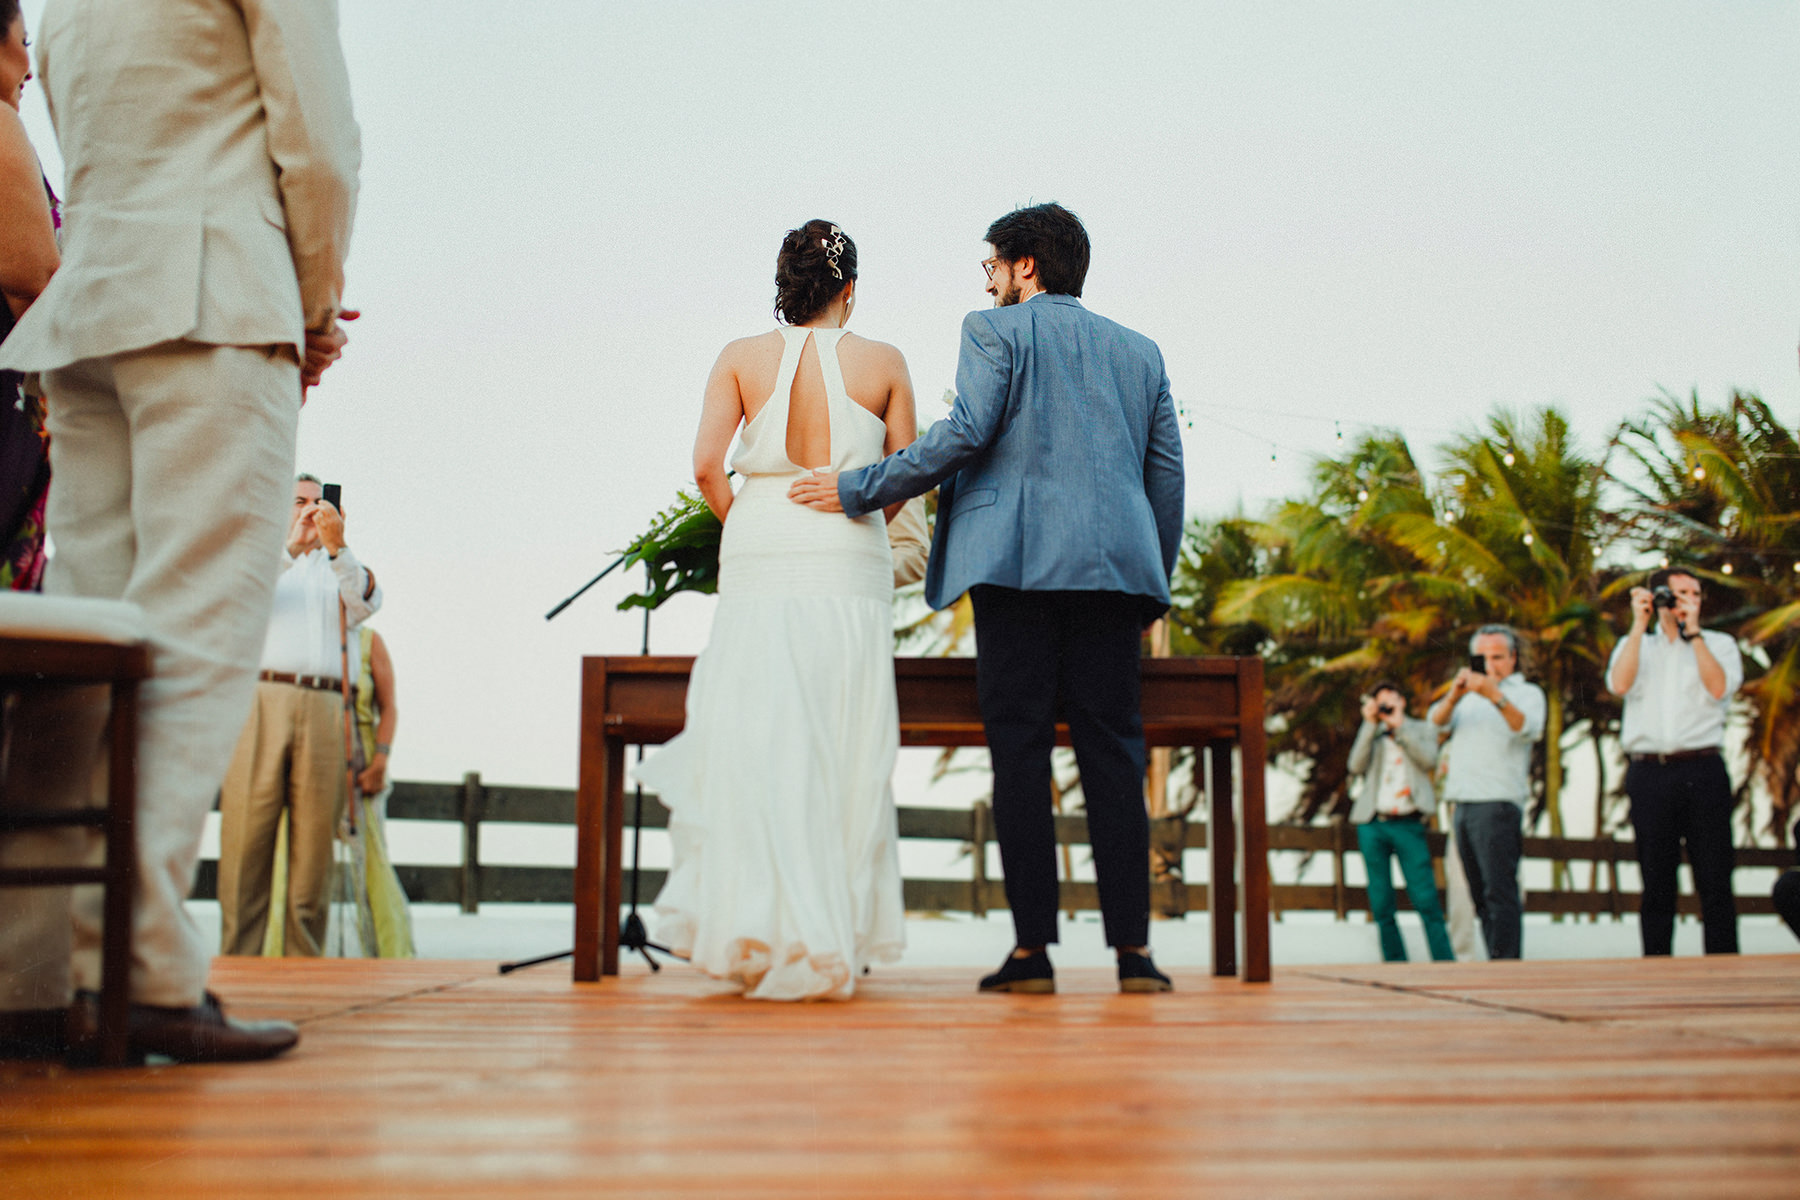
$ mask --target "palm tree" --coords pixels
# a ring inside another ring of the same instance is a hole
[[[1210,535],[1222,553],[1200,555],[1213,574],[1198,573],[1183,594],[1212,600],[1210,609],[1177,607],[1191,640],[1231,644],[1237,654],[1254,648],[1266,658],[1271,722],[1269,754],[1295,764],[1304,780],[1295,817],[1302,820],[1348,807],[1346,759],[1358,725],[1360,698],[1373,682],[1391,677],[1422,697],[1444,676],[1452,651],[1446,631],[1460,618],[1460,590],[1434,577],[1417,554],[1390,538],[1386,531],[1393,518],[1410,514],[1431,522],[1432,503],[1409,447],[1399,434],[1378,431],[1363,438],[1343,457],[1320,459],[1313,471],[1316,499],[1287,501],[1259,522],[1235,520],[1211,527]]]

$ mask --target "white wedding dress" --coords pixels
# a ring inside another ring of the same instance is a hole
[[[725,522],[720,554],[719,594],[709,642],[691,672],[684,731],[640,766],[636,776],[669,806],[672,864],[656,905],[658,940],[711,975],[740,983],[748,997],[773,1000],[849,999],[866,964],[896,961],[904,945],[904,916],[890,778],[899,745],[892,654],[892,567],[882,513],[851,520],[794,504],[786,490],[803,471],[786,457],[788,403],[804,345],[814,340],[828,400],[832,468],[845,471],[881,458],[886,426],[847,394],[835,351],[843,330],[786,327],[786,348],[772,397],[745,427],[731,465],[744,479]]]

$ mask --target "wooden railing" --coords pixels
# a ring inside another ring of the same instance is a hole
[[[571,826],[575,817],[575,790],[485,784],[474,772],[459,784],[396,781],[388,806],[389,819],[456,822],[463,827],[460,865],[398,865],[400,880],[413,902],[458,903],[464,912],[476,913],[481,903],[571,903],[573,898],[573,868],[484,864],[481,860],[481,828],[487,822]],[[908,911],[957,911],[978,914],[1006,907],[1002,880],[988,878],[986,846],[994,840],[991,813],[984,802],[967,809],[902,807],[897,812],[901,839],[959,842],[969,846],[970,877],[905,879],[903,900]],[[1586,878],[1570,889],[1526,891],[1525,911],[1619,916],[1637,911],[1637,892],[1621,889],[1618,864],[1635,862],[1635,847],[1629,840],[1525,837],[1524,859],[1587,864]],[[1330,858],[1332,883],[1272,885],[1273,911],[1332,911],[1340,918],[1367,909],[1366,889],[1349,885],[1345,859],[1358,852],[1353,826],[1270,824],[1268,849]],[[1157,883],[1152,906],[1167,917],[1206,910],[1208,888],[1174,880]],[[1152,822],[1152,842],[1166,851],[1209,847],[1207,825],[1172,818]],[[1794,850],[1743,846],[1737,850],[1737,866],[1783,868],[1795,865]],[[1092,882],[1062,883],[1064,910],[1097,910],[1097,892]],[[1056,817],[1058,843],[1086,845],[1086,821],[1082,816]],[[669,813],[652,794],[643,799],[643,829],[666,829]],[[207,900],[216,897],[216,862],[203,860],[193,896]],[[639,899],[647,905],[662,887],[665,871],[645,868],[639,880]],[[1761,891],[1736,897],[1740,914],[1773,913],[1769,896]],[[1697,897],[1684,893],[1679,902],[1682,913],[1698,913]],[[1444,834],[1429,834],[1434,857],[1444,854]],[[1403,889],[1396,889],[1400,907],[1411,906]],[[627,826],[634,798],[627,792]]]

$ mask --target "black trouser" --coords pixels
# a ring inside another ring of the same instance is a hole
[[[1522,947],[1522,907],[1518,877],[1522,848],[1522,807],[1510,801],[1457,801],[1453,825],[1458,852],[1480,923],[1489,959],[1520,959]]]
[[[1800,938],[1800,868],[1789,868],[1776,882],[1772,891],[1772,900],[1777,913],[1796,936]]]
[[[1149,902],[1149,826],[1144,797],[1145,746],[1141,721],[1139,663],[1144,600],[1117,592],[1023,591],[982,584],[971,591],[976,623],[978,692],[994,775],[993,813],[1018,946],[1035,947],[1057,942],[1058,888],[1052,808],[1051,754],[1057,718],[1067,721],[1080,772],[1106,939],[1111,947],[1147,945]]]
[[[1704,950],[1709,954],[1738,952],[1737,919],[1731,879],[1735,858],[1730,825],[1732,798],[1729,777],[1720,755],[1665,762],[1634,761],[1628,767],[1625,779],[1642,880],[1640,923],[1644,955],[1670,955],[1677,902],[1677,874],[1684,842],[1702,912]]]

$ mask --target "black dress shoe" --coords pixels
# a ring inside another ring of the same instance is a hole
[[[68,1046],[67,1026],[69,1014],[67,1008],[0,1011],[0,1060],[58,1060],[66,1054]]]
[[[1169,992],[1173,990],[1171,980],[1157,969],[1149,955],[1125,950],[1118,955],[1118,973],[1120,992],[1127,993]]]
[[[1168,981],[1168,976],[1156,969],[1156,963],[1151,963],[1149,954],[1139,954],[1134,950],[1126,950],[1120,954],[1120,991],[1175,991],[1175,985]]]
[[[979,991],[1045,994],[1056,992],[1053,969],[1045,949],[1039,948],[1022,957],[1010,955],[998,971],[983,978],[979,986]]]
[[[165,1007],[136,1004],[130,1005],[129,1044],[133,1061],[142,1062],[145,1057],[153,1055],[179,1062],[227,1062],[265,1060],[285,1052],[300,1040],[296,1026],[286,1021],[242,1022],[225,1017],[217,997],[208,991],[199,1005],[192,1007]],[[70,1029],[71,1063],[89,1066],[99,1058],[98,997],[89,991],[78,994]]]

